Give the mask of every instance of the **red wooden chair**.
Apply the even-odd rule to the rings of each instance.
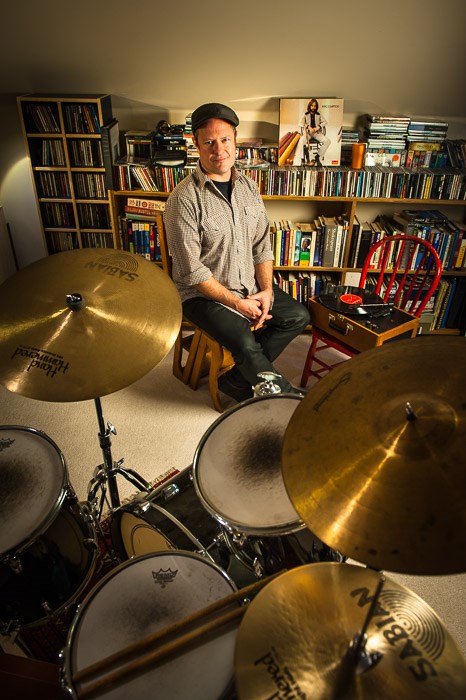
[[[378,277],[374,292],[386,303],[390,302],[397,308],[408,312],[418,319],[437,287],[441,276],[441,262],[436,250],[431,243],[414,235],[386,235],[371,247],[362,269],[359,288],[364,290],[368,273],[376,273]],[[301,378],[301,387],[305,387],[311,375],[318,378],[348,358],[361,352],[347,342],[326,332],[317,325],[312,317],[312,338]],[[342,359],[337,357],[333,363],[317,356],[329,348],[333,348],[346,356]]]

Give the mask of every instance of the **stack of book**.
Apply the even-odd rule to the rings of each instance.
[[[448,127],[448,123],[441,121],[436,121],[417,118],[412,118],[408,127],[407,144],[407,151],[405,163],[405,167],[429,167],[433,168],[444,167],[447,163],[447,155],[444,149],[444,143],[447,135]]]
[[[407,133],[410,120],[409,116],[401,115],[375,114],[366,114],[361,137],[367,143],[366,149],[365,164],[367,166],[379,165],[386,166],[404,166]]]
[[[152,158],[154,154],[154,138],[155,134],[154,131],[140,130],[125,131],[126,152],[128,156],[134,156],[142,158]]]
[[[447,138],[448,122],[422,119],[418,118],[411,118],[409,123],[407,137],[409,141],[438,142],[442,143]]]
[[[357,143],[359,140],[359,130],[350,128],[344,126],[342,129],[341,154],[341,165],[351,166],[352,158],[352,147],[353,143]]]

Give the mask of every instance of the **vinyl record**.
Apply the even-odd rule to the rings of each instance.
[[[370,291],[351,286],[338,285],[325,290],[318,296],[318,301],[325,306],[336,312],[351,316],[366,315],[370,315],[380,310],[384,303],[381,297]]]

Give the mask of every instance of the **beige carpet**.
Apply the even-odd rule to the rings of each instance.
[[[116,427],[117,434],[112,437],[113,460],[124,458],[126,466],[137,471],[148,481],[152,481],[171,468],[182,470],[191,464],[198,443],[210,426],[220,415],[212,408],[206,383],[195,393],[172,376],[170,353],[162,362],[144,377],[129,387],[102,398],[103,417]],[[26,426],[43,431],[55,442],[65,457],[70,481],[80,500],[85,499],[89,482],[96,466],[102,462],[102,453],[99,446],[97,417],[93,401],[62,403],[53,403],[24,398],[0,387],[0,424]],[[404,576],[387,572],[387,576],[396,580],[416,593],[434,609],[466,655],[466,574],[438,577]],[[302,336],[295,341],[275,364],[295,384],[299,384],[301,370],[309,343],[309,336]],[[118,478],[119,492],[122,500],[131,497],[135,490],[126,480]],[[27,493],[28,485],[18,483],[18,489]],[[440,554],[432,550],[432,558]]]

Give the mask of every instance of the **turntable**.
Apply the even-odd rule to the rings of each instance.
[[[369,290],[351,286],[335,285],[327,285],[322,293],[318,297],[320,303],[332,310],[350,316],[370,316],[375,317],[389,314],[392,308],[389,303],[385,303],[381,297]]]
[[[419,319],[413,315],[394,306],[388,302],[384,302],[382,298],[370,289],[341,285],[327,285],[319,295],[310,299],[309,304],[312,325],[316,325],[319,329],[349,345],[359,352],[381,345],[386,342],[415,336],[419,325]]]

